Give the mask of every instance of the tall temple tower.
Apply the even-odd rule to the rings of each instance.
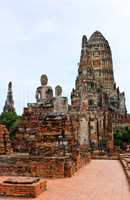
[[[8,87],[7,97],[5,103],[5,105],[3,109],[3,112],[15,112],[14,103],[13,97],[12,86],[12,82],[9,82]]]
[[[97,31],[93,33],[88,41],[87,40],[86,36],[83,36],[82,47],[80,63],[80,65],[79,67],[81,68],[86,66],[87,68],[87,64],[86,62],[89,57],[91,64],[95,72],[96,81],[97,80],[98,80],[104,88],[107,93],[111,92],[114,88],[114,82],[113,69],[112,56],[110,47],[108,42],[100,32]]]
[[[120,92],[118,87],[116,87],[116,84],[114,80],[113,70],[113,66],[111,50],[108,42],[105,38],[100,32],[96,31],[95,31],[88,40],[86,36],[84,35],[82,39],[82,43],[80,60],[78,72],[78,75],[76,79],[75,88],[72,92],[71,94],[72,110],[75,111],[79,111],[81,112],[87,110],[85,111],[98,110],[109,110],[118,113],[126,114],[125,98],[125,94]]]

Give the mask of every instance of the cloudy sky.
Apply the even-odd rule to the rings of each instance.
[[[76,77],[80,53],[82,35],[86,34],[88,39],[95,30],[100,30],[109,42],[112,50],[113,58],[115,79],[121,90],[125,90],[126,94],[126,101],[128,110],[130,113],[130,25],[130,0],[48,0],[0,0],[0,112],[2,110],[6,96],[8,82],[13,80],[13,87],[15,103],[17,112],[21,113],[23,108],[27,102],[34,102],[35,91],[41,82],[39,81],[41,74],[47,74],[49,78],[49,84],[54,88],[58,83],[63,87],[64,95],[69,97],[71,90],[74,86],[74,82]]]

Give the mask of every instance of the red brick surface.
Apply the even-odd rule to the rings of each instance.
[[[62,179],[48,180],[48,188],[46,192],[42,193],[39,197],[35,198],[35,200],[130,200],[130,194],[127,180],[122,168],[122,167],[119,161],[113,160],[93,160],[90,164],[83,168],[78,171],[73,177],[69,178]],[[8,200],[13,200],[13,198],[8,198]],[[14,199],[17,200],[21,200],[18,198]],[[6,198],[0,198],[3,200]]]

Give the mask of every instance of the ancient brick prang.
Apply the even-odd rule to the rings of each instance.
[[[96,31],[92,35],[88,41],[86,36],[83,36],[81,54],[79,66],[77,79],[76,80],[76,86],[74,90],[73,88],[72,95],[72,108],[76,107],[78,110],[79,106],[83,103],[80,103],[81,99],[88,108],[90,104],[93,109],[94,107],[102,109],[107,109],[113,112],[117,112],[123,114],[127,113],[126,112],[125,99],[125,94],[120,92],[118,87],[116,87],[116,84],[114,80],[113,70],[113,66],[111,50],[108,42],[100,32]],[[82,92],[85,91],[87,92]]]
[[[89,39],[84,35],[82,39],[82,45],[80,61],[78,71],[78,75],[75,82],[75,86],[71,93],[71,113],[79,113],[80,117],[80,127],[79,131],[80,139],[80,143],[87,143],[93,149],[109,149],[113,149],[112,123],[118,125],[116,121],[120,121],[122,125],[121,119],[128,121],[130,121],[126,119],[128,119],[126,107],[125,102],[125,94],[120,92],[119,87],[116,87],[116,84],[114,80],[113,69],[112,55],[110,47],[108,42],[105,38],[100,32],[96,31],[92,35]]]

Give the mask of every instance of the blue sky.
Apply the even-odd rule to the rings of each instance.
[[[112,50],[114,70],[115,79],[121,91],[125,90],[127,107],[129,112],[130,112],[130,66],[130,29],[129,25],[130,19],[130,0],[48,0],[0,0],[0,80],[0,112],[2,110],[6,96],[8,82],[13,80],[13,86],[15,105],[18,113],[22,112],[24,106],[29,102],[34,102],[35,91],[41,82],[39,81],[41,74],[47,74],[49,79],[49,83],[53,88],[58,84],[62,86],[64,95],[69,97],[71,91],[74,86],[78,68],[77,64],[79,61],[82,35],[85,34],[89,37],[96,30],[100,30],[109,42]]]

